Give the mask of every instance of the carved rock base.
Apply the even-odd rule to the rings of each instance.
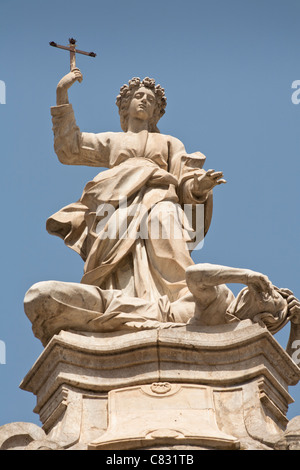
[[[288,392],[288,386],[297,384],[300,378],[300,370],[269,332],[264,328],[248,320],[220,327],[197,328],[190,326],[160,330],[139,331],[132,333],[117,333],[95,334],[64,331],[53,337],[21,384],[21,388],[36,394],[37,404],[34,411],[39,414],[42,424],[39,440],[33,437],[24,442],[23,448],[37,448],[40,439],[42,448],[47,448],[112,450],[131,449],[261,449],[289,448],[284,434],[288,424],[286,416],[288,405],[293,401]],[[9,447],[8,425],[6,425],[0,428],[0,443],[4,449]],[[295,430],[292,431],[293,444],[295,448]],[[6,427],[6,436],[2,431]]]

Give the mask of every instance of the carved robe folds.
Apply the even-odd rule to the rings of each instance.
[[[204,203],[204,224],[202,223],[203,235],[208,231],[212,212],[212,193],[204,202],[194,197],[191,190],[194,173],[200,173],[206,157],[200,153],[187,154],[182,143],[174,137],[143,131],[137,134],[129,132],[95,134],[80,132],[76,124],[71,104],[52,108],[55,151],[62,163],[110,168],[99,174],[87,184],[79,201],[65,207],[47,220],[47,228],[49,233],[60,236],[68,246],[78,252],[85,261],[84,275],[81,282],[85,284],[95,285],[104,289],[117,289],[132,297],[154,301],[166,295],[171,302],[188,293],[185,278],[185,269],[193,263],[189,251],[189,243],[196,233],[186,228],[183,204],[194,205]],[[171,232],[158,236],[153,236],[153,229],[163,231],[171,226]]]

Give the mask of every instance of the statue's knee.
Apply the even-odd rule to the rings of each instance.
[[[25,297],[26,302],[33,302],[42,297],[46,296],[55,289],[56,290],[59,284],[57,281],[43,281],[36,283],[30,287],[28,291],[26,292]]]
[[[24,300],[24,306],[25,312],[30,319],[32,320],[37,314],[49,309],[53,310],[56,306],[56,302],[52,295],[55,290],[59,289],[59,282],[55,281],[42,281],[35,284],[29,288],[25,295]]]

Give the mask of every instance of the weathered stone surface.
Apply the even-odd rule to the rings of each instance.
[[[46,435],[44,431],[38,426],[32,423],[20,422],[15,422],[6,424],[0,427],[0,450],[22,450],[28,447],[33,443],[46,439]]]
[[[300,416],[296,416],[289,422],[283,435],[278,441],[275,445],[275,450],[300,450]]]
[[[240,443],[238,439],[221,431],[217,426],[212,392],[210,387],[159,382],[148,385],[124,388],[109,393],[108,406],[109,426],[107,432],[99,439],[89,444],[88,448],[93,450],[110,449],[126,449],[144,447],[158,442],[165,445],[177,443],[193,445],[207,445],[212,447],[232,449],[239,448]]]
[[[188,445],[207,448],[235,448],[250,449],[273,448],[282,436],[288,423],[286,416],[289,403],[293,401],[288,392],[289,385],[295,385],[300,378],[300,370],[267,329],[248,320],[226,326],[199,328],[190,326],[161,330],[154,330],[120,334],[110,333],[93,335],[89,333],[63,332],[54,336],[21,384],[21,388],[37,395],[37,404],[35,410],[39,414],[48,438],[65,448],[96,448],[109,449]],[[187,432],[187,420],[191,418],[191,426]],[[198,416],[198,429],[192,416]]]

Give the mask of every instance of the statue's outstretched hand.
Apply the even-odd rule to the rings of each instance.
[[[198,197],[203,198],[207,197],[208,193],[217,185],[224,183],[227,181],[221,177],[223,177],[223,172],[210,169],[202,175],[195,173],[194,176],[193,194]]]
[[[75,68],[75,69],[64,76],[59,82],[57,86],[56,94],[57,100],[57,105],[68,104],[68,89],[77,81],[80,83],[83,79],[82,73],[81,72],[79,68]]]

